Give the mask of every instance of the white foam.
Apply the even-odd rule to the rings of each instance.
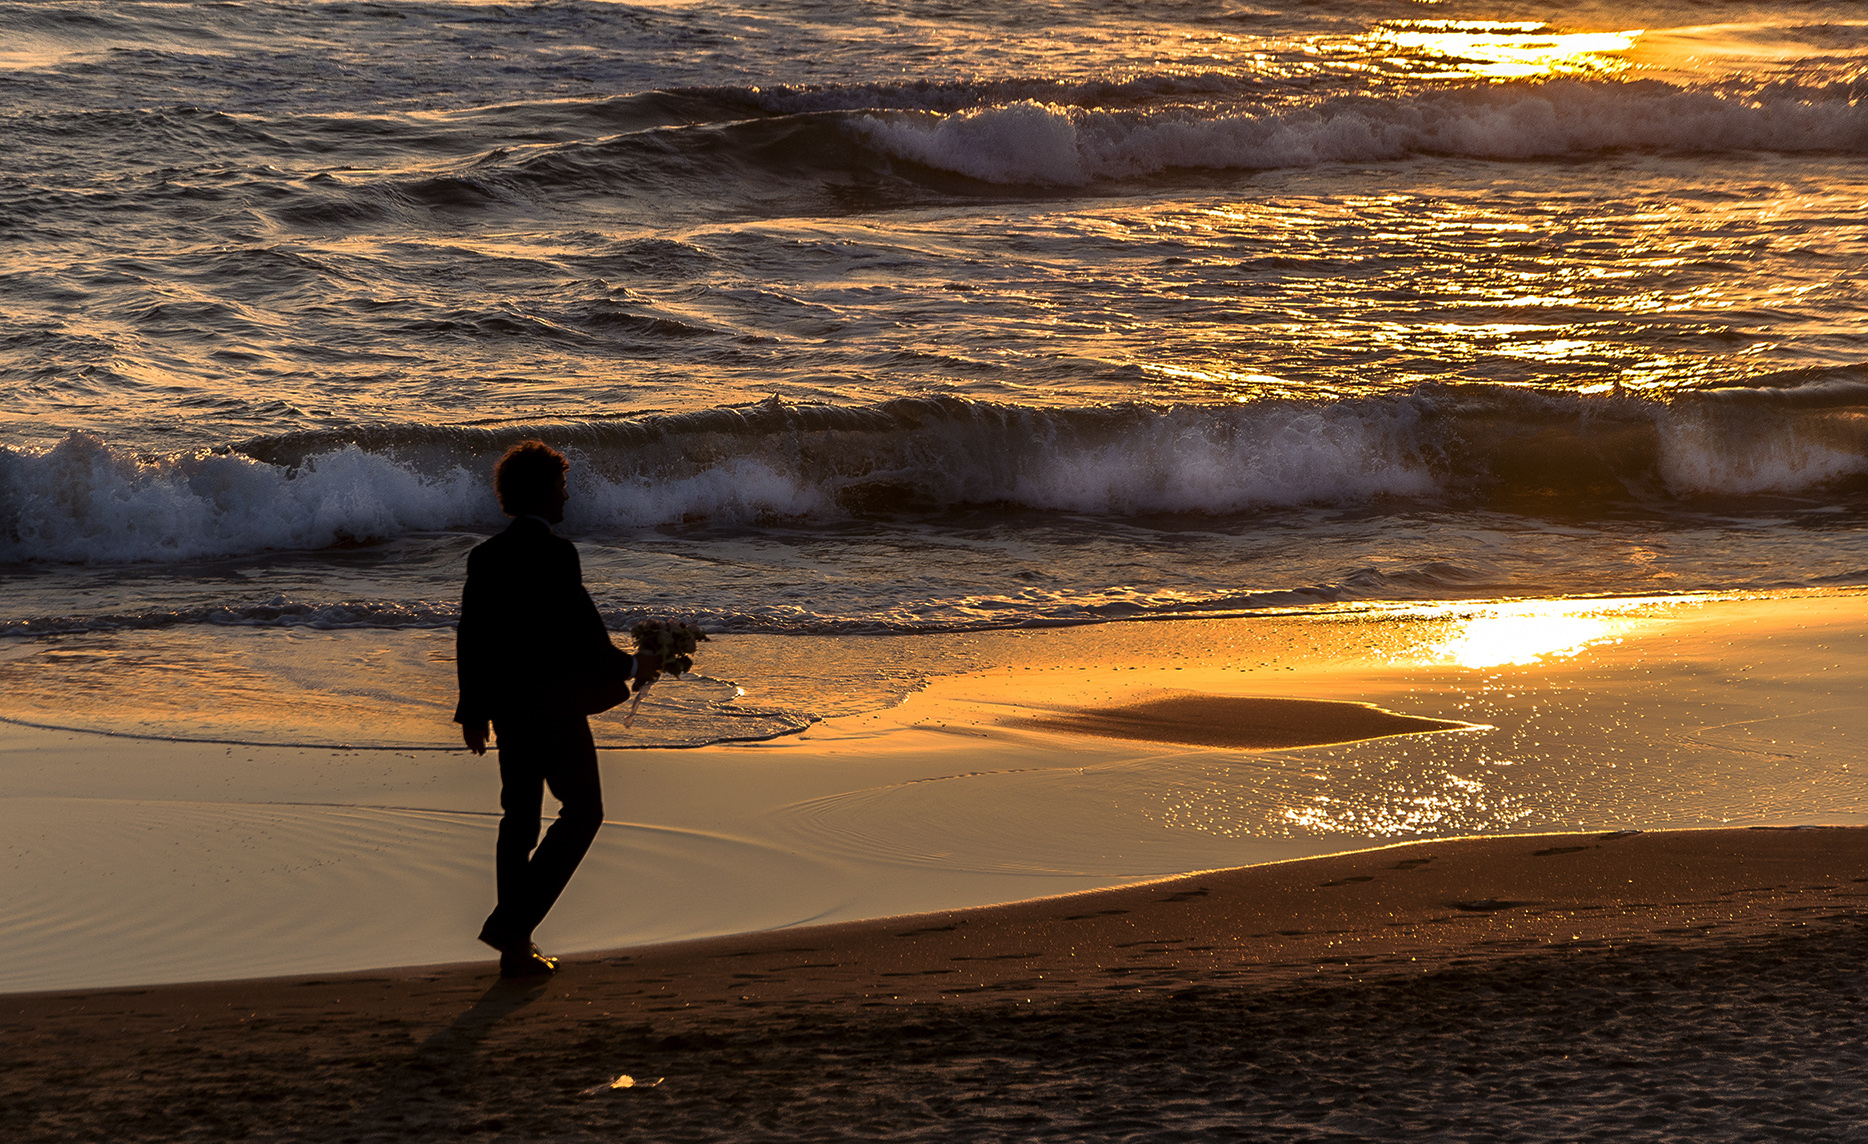
[[[1109,444],[1069,448],[1052,453],[1016,480],[1009,499],[1035,507],[1092,513],[1180,512],[1226,512],[1261,506],[1351,502],[1378,496],[1424,496],[1436,492],[1437,482],[1416,457],[1411,424],[1385,425],[1396,408],[1349,411],[1341,408],[1295,406],[1257,411],[1256,416],[1225,419],[1179,412],[1140,426]]]
[[[1391,159],[1426,153],[1515,160],[1621,149],[1655,149],[1677,152],[1868,150],[1868,106],[1840,99],[1734,99],[1659,83],[1553,82],[1497,85],[1402,98],[1337,97],[1310,107],[1198,118],[1182,111],[1149,114],[1090,110],[1028,101],[943,115],[865,116],[855,126],[889,154],[1001,185],[1080,185],[1097,178],[1129,178],[1175,168],[1266,169]]]
[[[589,467],[577,465],[573,455],[574,495],[567,509],[567,523],[573,527],[596,524],[618,527],[642,527],[680,521],[691,516],[705,516],[715,521],[745,523],[771,517],[802,517],[819,515],[835,507],[826,490],[794,475],[783,473],[765,460],[733,458],[688,477],[655,481],[647,477],[611,480],[588,476]]]
[[[0,561],[125,562],[189,560],[268,550],[309,550],[382,540],[422,530],[500,527],[505,521],[490,487],[491,458],[468,457],[437,475],[351,443],[310,457],[294,469],[233,454],[200,453],[142,460],[91,435],[75,433],[47,451],[0,449]],[[813,516],[836,510],[828,488],[757,457],[731,457],[685,477],[602,477],[601,458],[587,458],[573,447],[573,496],[566,519],[573,532],[594,528],[637,528],[701,517],[726,523]]]
[[[94,436],[76,432],[47,452],[0,450],[0,559],[66,562],[158,561],[207,557],[269,549],[305,549],[394,537],[408,532],[498,519],[497,507],[485,478],[458,468],[431,478],[352,445],[309,459],[295,471],[236,455],[198,453],[147,460],[114,449]]]
[[[1509,451],[1527,433],[1547,442],[1570,440],[1579,473],[1596,471],[1592,425],[1640,426],[1658,444],[1651,454],[1624,457],[1616,473],[1632,490],[1657,484],[1676,497],[1807,492],[1868,471],[1868,437],[1856,426],[1853,400],[1837,403],[1833,385],[1682,396],[1666,403],[1551,396],[1530,400],[1511,390],[1429,388],[1377,399],[1202,406],[1056,409],[943,399],[905,399],[857,409],[762,405],[731,418],[654,417],[567,447],[573,473],[567,532],[588,537],[698,519],[722,525],[836,517],[867,506],[1001,504],[1088,514],[1223,513],[1311,504],[1355,504],[1383,498],[1439,498],[1519,479]],[[443,529],[489,530],[505,523],[488,485],[497,444],[412,428],[415,445],[399,453],[335,442],[291,468],[229,453],[140,459],[79,433],[46,451],[0,449],[0,561],[113,562],[199,559],[276,549],[312,550]],[[1570,463],[1559,446],[1535,481],[1562,480]],[[342,626],[346,616],[293,613],[294,622]]]
[[[1715,419],[1697,411],[1677,411],[1661,420],[1659,471],[1670,492],[1684,496],[1700,494],[1750,495],[1803,492],[1843,478],[1868,473],[1868,460],[1860,446],[1821,440],[1822,421],[1812,422],[1805,428],[1773,418],[1760,420],[1729,416]]]
[[[1070,109],[1026,100],[999,107],[971,110],[931,119],[864,119],[858,123],[883,150],[921,164],[1000,184],[1078,185],[1087,182],[1092,175],[1078,137],[1077,118]]]

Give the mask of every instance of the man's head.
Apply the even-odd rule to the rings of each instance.
[[[496,494],[503,512],[514,517],[536,515],[554,523],[562,521],[564,504],[567,498],[565,479],[568,463],[562,454],[539,441],[529,440],[514,446],[503,455],[495,467],[494,480]]]

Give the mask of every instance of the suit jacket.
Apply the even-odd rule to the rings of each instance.
[[[454,721],[469,725],[510,716],[582,714],[576,693],[596,675],[626,670],[631,657],[613,646],[598,611],[582,583],[580,561],[573,543],[554,534],[539,517],[518,517],[503,531],[470,551],[457,640],[459,699]]]

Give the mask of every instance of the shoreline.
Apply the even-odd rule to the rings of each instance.
[[[1172,925],[1155,903],[1219,907],[1230,925],[1249,911],[1266,924],[1355,924],[1350,930],[1266,930],[1232,935],[1226,952],[1253,951],[1300,959],[1262,963],[1290,969],[1320,948],[1337,950],[1347,961],[1418,964],[1422,957],[1503,955],[1521,947],[1566,948],[1574,941],[1600,945],[1649,933],[1646,922],[1688,923],[1701,933],[1752,938],[1768,927],[1760,911],[1814,911],[1823,895],[1868,906],[1868,826],[1803,824],[1652,831],[1552,832],[1408,840],[1338,852],[1170,876],[1010,902],[720,935],[562,955],[566,970],[646,972],[699,959],[762,958],[806,951],[797,942],[870,949],[886,937],[917,939],[914,950],[890,955],[935,963],[959,946],[1018,944],[1056,921],[1092,923],[1076,928],[1104,936]],[[383,980],[434,981],[464,976],[497,978],[495,954],[480,960],[238,979],[0,993],[0,1008],[96,997],[272,989]],[[1030,984],[989,967],[961,989],[895,989],[889,1000],[911,1004],[944,1001],[1005,984]],[[1622,902],[1611,897],[1636,884],[1642,897],[1698,897],[1696,901]],[[1075,980],[1053,981],[1040,992],[1068,995]],[[821,1001],[818,990],[801,987],[781,997]],[[1217,957],[1192,959],[1198,972],[1216,972]],[[1338,964],[1337,955],[1311,959],[1319,967]],[[824,978],[833,993],[845,987],[841,977]],[[1428,936],[1431,926],[1456,924],[1454,930]],[[1163,944],[1155,934],[1138,938],[1139,944]],[[733,990],[761,992],[756,985],[732,985]],[[1835,884],[1792,886],[1815,878]]]
[[[984,905],[1366,848],[1396,838],[1868,821],[1867,592],[1723,598],[1484,602],[1390,616],[1289,616],[856,642],[837,661],[845,670],[932,678],[897,706],[833,716],[781,741],[706,748],[599,752],[611,815],[584,865],[538,935],[547,950],[574,953]],[[12,991],[232,979],[453,963],[481,955],[472,936],[491,904],[497,772],[464,753],[140,743],[0,725],[0,835],[10,839],[13,877],[0,893],[0,989]],[[385,674],[351,679],[357,695],[437,685],[435,640],[423,635],[369,657],[372,640],[302,641],[300,678],[353,677],[372,662]],[[824,686],[796,644],[721,639],[709,667],[746,682],[753,708]],[[383,711],[383,728],[412,739],[454,730],[414,707]],[[252,674],[226,702],[233,723],[280,705]],[[671,689],[650,718],[677,729],[707,692]],[[210,632],[201,664],[235,662],[245,638]],[[91,664],[136,661],[142,636],[131,633]],[[108,694],[129,717],[144,718],[129,679]]]

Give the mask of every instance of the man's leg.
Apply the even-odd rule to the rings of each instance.
[[[600,775],[592,736],[586,717],[576,716],[561,722],[554,720],[552,756],[543,770],[543,778],[561,805],[559,813],[532,855],[527,870],[528,932],[540,922],[555,903],[590,846],[604,819]]]
[[[503,950],[526,950],[533,930],[557,900],[601,825],[603,811],[595,748],[586,719],[580,716],[562,718],[503,722],[499,729],[502,816],[497,843],[498,906],[484,925],[480,939]],[[542,788],[546,783],[563,805],[559,815],[540,844]]]
[[[479,940],[502,950],[529,947],[532,923],[528,923],[528,866],[540,829],[544,778],[540,761],[541,745],[533,727],[519,722],[502,720],[496,727],[501,784],[500,801],[503,813],[498,828],[496,847],[497,906],[483,926]]]

